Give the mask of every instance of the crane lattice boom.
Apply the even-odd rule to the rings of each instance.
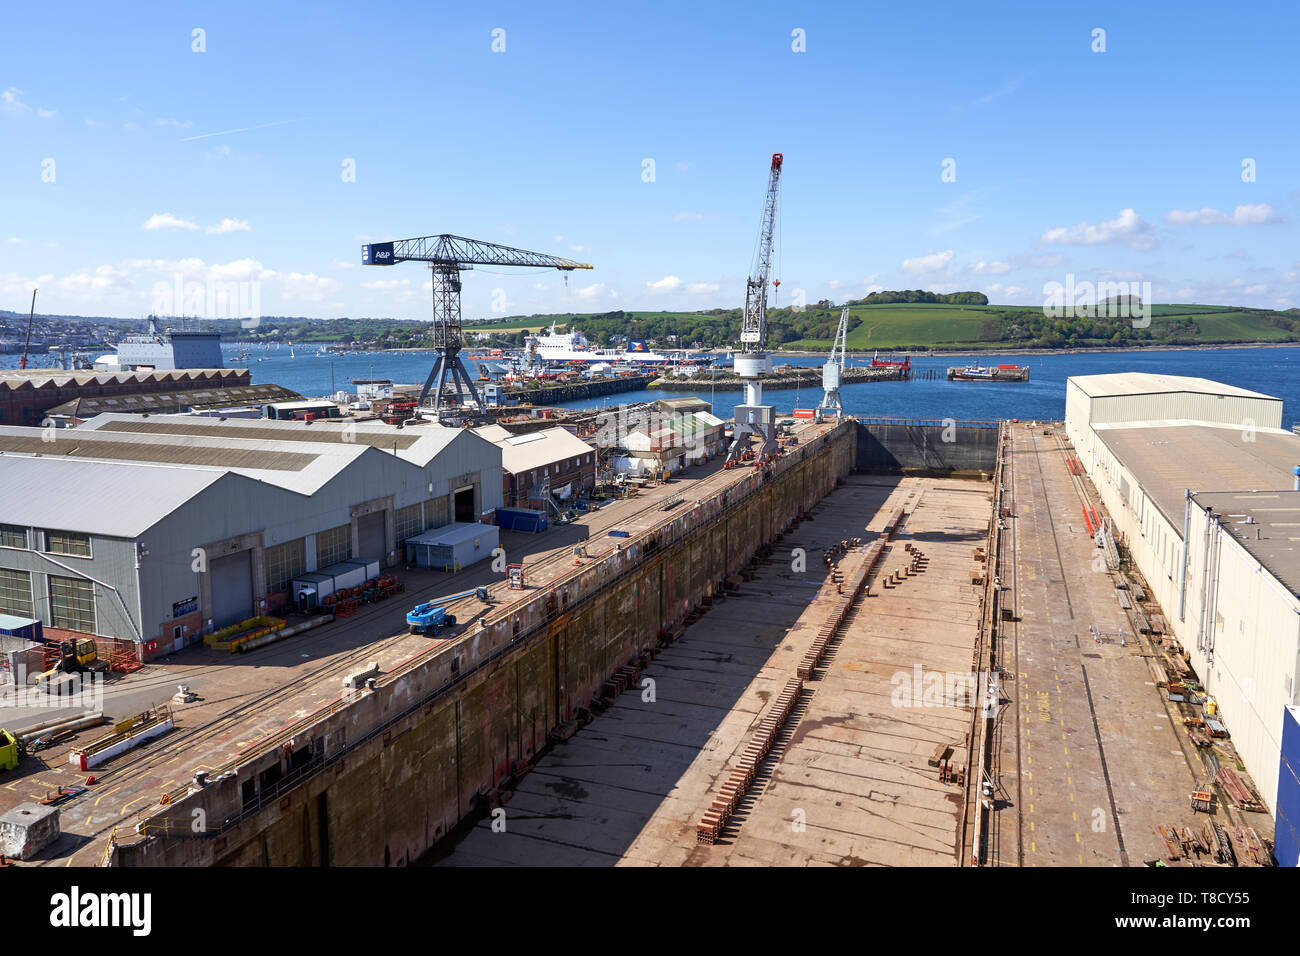
[[[443,384],[449,381],[455,392],[458,408],[464,388],[480,411],[485,411],[482,400],[459,355],[463,343],[461,309],[461,271],[485,265],[554,268],[565,272],[593,268],[590,264],[448,234],[364,244],[362,248],[362,262],[366,265],[390,266],[403,261],[427,262],[431,271],[433,304],[434,346],[439,350],[439,357],[429,375],[417,401],[421,407],[431,390],[435,411],[440,417],[443,409]]]
[[[767,289],[769,279],[779,184],[783,154],[775,153],[772,158],[762,221],[760,229],[760,240],[753,274],[747,281],[745,310],[741,331],[741,342],[745,350],[761,351],[765,346]]]
[[[362,245],[364,265],[390,265],[403,261],[420,261],[451,266],[489,265],[554,268],[565,271],[594,268],[589,264],[576,262],[567,259],[448,234],[438,235]]]

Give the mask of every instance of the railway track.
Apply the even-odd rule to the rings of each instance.
[[[408,634],[390,634],[341,654],[286,683],[243,700],[213,718],[192,727],[180,728],[151,744],[144,745],[95,774],[102,786],[118,790],[136,784],[157,773],[158,765],[219,738],[260,711],[274,707],[302,693],[306,687],[330,682],[354,669]],[[662,508],[666,498],[658,497],[633,511],[621,511],[606,520],[600,510],[594,513],[587,540],[621,524],[628,524]],[[455,589],[473,573],[468,570],[404,593],[408,603],[426,600],[450,589]],[[689,489],[693,498],[708,497],[739,476],[720,468],[696,481]],[[527,565],[534,573],[555,568],[572,556],[573,541],[544,551]],[[392,601],[367,606],[346,620],[353,627],[366,625],[392,613]],[[399,662],[404,670],[456,643],[464,634],[453,634],[445,639],[432,641],[428,648]],[[212,772],[219,773],[240,762],[260,746],[285,731],[283,727],[265,733]],[[139,817],[157,804],[153,801],[136,814],[125,814],[88,834],[91,843],[132,816]],[[172,687],[177,683],[175,677],[159,675],[136,685],[142,689]],[[466,598],[448,605],[450,610],[478,609],[483,606],[475,598]],[[504,578],[487,586],[494,597],[507,588]],[[208,673],[227,671],[242,664],[215,664]],[[510,603],[495,606],[496,613],[508,613]],[[294,637],[281,643],[286,647],[299,638]],[[640,534],[653,531],[657,523]]]
[[[284,684],[244,700],[209,720],[163,737],[155,744],[141,747],[116,766],[107,766],[97,775],[105,785],[117,790],[138,783],[157,772],[158,765],[219,737],[255,714],[300,695],[308,685],[325,683],[354,669],[361,662],[370,660],[407,634],[390,634],[343,653]],[[593,513],[587,527],[589,542],[618,526],[629,524],[660,509],[675,495],[659,495],[632,511],[620,511],[608,518],[600,511]],[[745,471],[730,472],[720,467],[694,481],[689,488],[691,502],[712,496],[745,475]],[[418,603],[450,590],[467,590],[472,572],[467,570],[404,593],[408,603]],[[196,767],[219,774],[247,759],[260,748],[269,745],[304,718],[263,734],[218,768]],[[571,541],[540,553],[526,565],[534,574],[568,564],[575,542]],[[463,629],[396,663],[389,672],[405,671],[458,642],[464,636]],[[392,601],[364,607],[346,620],[353,628],[373,623],[392,612]],[[138,800],[127,804],[121,816],[88,834],[87,847],[97,843],[98,839],[134,816],[138,818],[157,805],[155,800],[135,814],[127,812]],[[448,605],[449,610],[482,609],[476,598],[466,598]],[[675,507],[664,518],[637,532],[637,538],[650,533],[679,513]],[[145,688],[175,685],[175,677],[146,678]],[[487,585],[491,596],[498,596],[508,588],[504,577]],[[494,606],[493,614],[508,614],[515,601]],[[566,575],[562,570],[545,583],[549,587],[563,581]],[[217,665],[213,667],[221,672],[240,665]],[[299,638],[293,637],[283,642],[283,649]],[[589,557],[603,557],[604,550]],[[170,779],[162,784],[176,786]]]

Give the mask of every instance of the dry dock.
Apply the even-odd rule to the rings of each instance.
[[[408,571],[406,594],[245,656],[195,648],[112,683],[103,707],[116,721],[166,701],[182,682],[200,698],[174,707],[175,729],[98,767],[91,787],[60,805],[63,836],[34,862],[50,865],[594,865],[1138,865],[1168,855],[1160,827],[1200,827],[1187,799],[1206,774],[1176,709],[1151,679],[1151,646],[1116,600],[1116,582],[1083,524],[1082,507],[1102,509],[1093,487],[1065,464],[1069,450],[1057,425],[883,421],[802,426],[792,452],[761,469],[709,466],[539,537],[506,532],[501,544],[526,566],[528,590],[513,592],[486,562],[459,574]],[[34,756],[0,784],[0,812],[86,780],[67,765],[68,750],[102,734],[96,730]],[[445,641],[406,634],[402,617],[411,604],[481,584],[491,587],[491,607],[469,598],[451,606],[462,625]],[[1243,822],[1271,838],[1267,814],[1245,814],[1218,801],[1213,818],[1227,828]],[[341,692],[342,678],[375,662],[381,672],[372,686]]]
[[[855,476],[829,496],[754,569],[755,576],[693,624],[642,675],[653,681],[653,700],[639,687],[621,694],[607,713],[553,752],[521,781],[500,818],[486,819],[442,862],[452,865],[829,865],[956,865],[961,837],[963,788],[943,781],[928,761],[938,745],[963,741],[970,724],[970,702],[926,694],[930,674],[965,689],[979,620],[979,594],[970,581],[972,546],[984,542],[990,518],[988,482]],[[840,563],[845,578],[897,508],[906,515],[843,629],[802,692],[754,786],[714,846],[698,845],[695,826],[764,711],[794,674],[821,626],[834,587],[823,575],[823,552],[842,539],[860,536],[865,547]],[[911,546],[924,554],[923,569],[885,585],[913,560]],[[807,569],[792,570],[797,548],[807,552]]]

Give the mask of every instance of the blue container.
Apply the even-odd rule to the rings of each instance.
[[[44,643],[43,628],[42,621],[5,614],[0,614],[0,635],[17,637],[37,643]]]
[[[528,533],[539,533],[547,530],[548,525],[545,514],[541,512],[523,509],[515,509],[497,508],[495,512],[497,526],[503,529],[522,531]]]

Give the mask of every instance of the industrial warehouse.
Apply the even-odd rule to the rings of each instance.
[[[198,641],[203,634],[252,617],[282,610],[294,577],[355,559],[387,567],[401,561],[401,542],[428,529],[456,522],[475,523],[502,505],[501,452],[495,445],[467,430],[434,427],[404,431],[380,424],[230,420],[183,416],[100,415],[75,429],[0,428],[0,456],[5,488],[0,574],[0,612],[42,620],[55,628],[138,641],[145,659]]]
[[[1282,400],[1203,379],[1141,373],[1072,377],[1067,384],[1066,431],[1109,514],[1115,530],[1154,593],[1193,670],[1231,728],[1235,746],[1269,806],[1276,810],[1289,799],[1278,782],[1296,788],[1294,777],[1279,772],[1286,709],[1300,703],[1296,682],[1300,665],[1300,461],[1300,435],[1282,428]],[[1300,827],[1300,819],[1278,820],[1279,853],[1287,832],[1286,859],[1293,865],[1300,853],[1292,828]],[[1300,790],[1288,794],[1293,808],[1300,807]]]

